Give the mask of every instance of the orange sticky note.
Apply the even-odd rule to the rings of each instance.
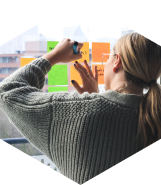
[[[76,81],[79,85],[83,85],[81,77],[79,73],[80,72],[76,72],[78,71],[73,67],[75,66],[70,66],[70,75],[71,79],[69,80],[73,80]],[[71,85],[73,86],[72,82]],[[84,65],[83,65],[84,67],[86,66]]]
[[[101,62],[102,60],[102,53],[110,53],[110,43],[95,42],[92,42],[92,62]],[[105,55],[103,57],[103,62],[106,62],[109,56]]]
[[[88,61],[86,62],[89,63],[89,42],[83,42],[83,46],[80,51],[82,51],[82,58],[77,60],[79,63],[84,63],[84,60]],[[71,61],[71,63],[75,63],[75,61]]]
[[[28,64],[37,58],[21,58],[21,67],[22,67]]]
[[[94,66],[97,66],[98,78],[98,84],[104,84],[104,66],[102,65],[92,65],[92,71],[94,75]]]
[[[94,77],[95,71],[95,66],[97,66],[98,78],[98,84],[105,84],[104,81],[104,66],[102,65],[92,65],[92,72]],[[76,81],[79,85],[83,85],[82,79],[79,73],[74,67],[75,66],[70,66],[70,73],[71,71],[70,78],[71,78],[70,81],[72,80]],[[81,65],[84,67],[85,67],[85,65]],[[71,85],[72,86],[73,86],[72,82]]]

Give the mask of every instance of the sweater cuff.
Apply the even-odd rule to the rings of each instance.
[[[39,67],[40,67],[43,72],[44,76],[45,75],[51,70],[51,66],[50,62],[46,59],[42,58],[39,58],[34,60],[29,64],[33,64]]]

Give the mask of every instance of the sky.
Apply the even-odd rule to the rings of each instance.
[[[38,24],[38,33],[46,36],[47,37],[59,40],[63,39],[63,28],[67,27],[76,26],[80,25],[86,37],[87,35],[87,27],[89,30],[90,35],[93,35],[98,38],[107,37],[119,38],[121,35],[121,29],[124,28],[130,28],[122,23],[107,15],[106,12],[103,12],[95,7],[83,1],[77,1],[69,6],[54,14],[50,17],[46,19]],[[108,6],[107,8],[107,13],[108,11]],[[55,13],[55,9],[53,8],[53,9]]]

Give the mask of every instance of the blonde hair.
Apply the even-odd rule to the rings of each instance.
[[[159,83],[152,83],[149,85],[148,83],[153,80],[157,80],[161,74],[161,47],[155,43],[141,35],[137,33],[132,33],[124,36],[119,39],[116,44],[114,48],[119,53],[124,71],[125,71],[125,76],[127,81],[138,84],[140,87],[144,88],[149,89],[147,93],[142,95],[142,99],[140,104],[139,117],[138,132],[137,137],[140,135],[144,143],[144,147],[148,146],[161,138],[161,89]]]

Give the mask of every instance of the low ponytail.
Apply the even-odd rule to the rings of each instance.
[[[137,138],[140,134],[143,144],[144,142],[144,147],[148,146],[161,138],[161,89],[159,84],[157,83],[151,83],[150,86],[149,91],[144,95],[143,96],[140,104],[139,121],[138,127],[138,131]]]

